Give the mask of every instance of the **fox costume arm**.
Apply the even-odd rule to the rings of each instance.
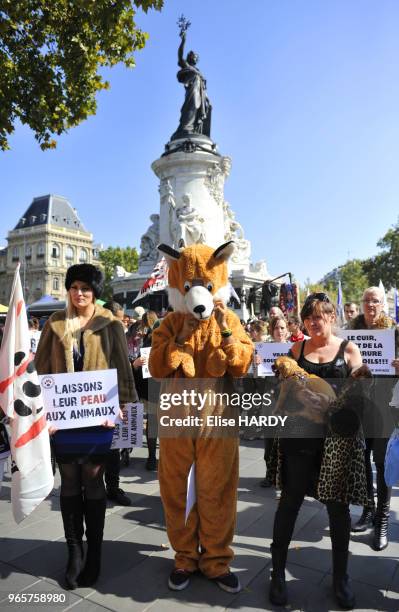
[[[173,374],[181,365],[184,375],[191,378],[195,376],[195,368],[193,358],[193,349],[188,341],[181,345],[176,344],[176,337],[181,329],[183,324],[184,317],[183,313],[174,312],[167,315],[162,321],[160,326],[153,331],[152,338],[152,343],[149,361],[149,368],[151,375],[155,378],[164,378]]]

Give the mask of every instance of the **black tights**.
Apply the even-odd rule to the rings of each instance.
[[[97,500],[105,498],[105,492],[103,474],[104,476],[104,464],[84,463],[85,464],[67,463],[58,463],[61,479],[61,497],[69,497],[83,494],[86,500]]]
[[[319,463],[316,454],[295,453],[291,455],[284,455],[283,462],[283,487],[279,504],[275,517],[273,532],[273,548],[283,550],[288,549],[292,536],[297,516],[304,498],[312,483],[317,478]],[[350,520],[349,505],[338,502],[327,502],[326,506],[329,518],[332,547],[334,551],[348,552],[350,536]]]
[[[391,492],[391,488],[386,485],[384,470],[384,463],[375,461],[376,471],[377,497],[377,505],[381,506],[390,502]],[[367,439],[366,442],[365,457],[366,475],[368,507],[373,508],[375,507],[373,482],[373,475],[371,459],[372,444],[372,440]]]
[[[374,498],[373,479],[373,475],[371,459],[371,446],[367,445],[365,451],[365,460],[366,480],[367,492],[368,502],[371,507],[374,507]]]

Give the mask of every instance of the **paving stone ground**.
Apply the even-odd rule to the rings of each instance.
[[[258,483],[264,475],[263,448],[262,441],[241,441],[240,452],[240,477],[237,527],[234,542],[235,557],[233,568],[239,575],[244,590],[238,595],[227,594],[201,576],[194,576],[189,588],[177,594],[167,590],[167,577],[172,568],[173,553],[168,544],[156,475],[145,470],[146,449],[135,449],[129,466],[122,469],[121,484],[131,497],[133,506],[126,508],[110,504],[107,510],[102,572],[95,589],[78,589],[70,593],[63,588],[63,575],[66,562],[66,550],[59,507],[59,477],[52,495],[19,526],[14,523],[11,512],[9,474],[5,479],[0,497],[0,610],[70,610],[82,612],[126,611],[177,612],[185,610],[239,611],[274,610],[267,600],[267,582],[270,570],[270,547],[273,518],[277,502],[275,490],[261,488]],[[323,506],[314,500],[306,499],[299,515],[288,558],[287,572],[289,593],[289,604],[286,609],[292,611],[321,612],[338,610],[331,596],[331,557],[327,515]],[[393,497],[389,548],[379,553],[373,552],[369,545],[370,533],[352,535],[350,569],[357,598],[357,610],[399,611],[399,489],[395,489]],[[8,605],[8,593],[56,593],[67,597],[64,605]],[[353,516],[359,515],[362,509],[353,507]]]

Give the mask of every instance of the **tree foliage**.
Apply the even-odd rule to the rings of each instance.
[[[135,20],[136,9],[140,8],[146,12],[152,8],[160,11],[164,0],[37,0],[0,0],[0,149],[9,149],[8,138],[18,120],[32,129],[42,149],[54,148],[57,144],[52,136],[62,134],[96,112],[96,91],[109,88],[109,84],[98,71],[104,67],[111,67],[120,62],[131,68],[135,65],[133,54],[144,47],[148,35],[137,27]]]
[[[128,272],[133,272],[137,271],[138,265],[138,253],[136,249],[131,247],[127,247],[123,248],[119,247],[109,247],[99,252],[99,258],[103,265],[105,277],[105,286],[103,294],[105,299],[112,299],[112,289],[110,284],[116,266],[121,266]]]
[[[368,259],[363,262],[363,269],[369,280],[369,285],[378,285],[380,278],[386,289],[393,287],[399,287],[399,220],[395,225],[391,227],[383,237],[378,241],[377,246],[382,249],[382,253]]]
[[[364,291],[369,285],[369,280],[363,268],[363,262],[357,259],[347,261],[343,266],[339,266],[338,277],[341,281],[343,297],[343,302],[355,302],[359,303],[362,297]],[[337,290],[338,280],[334,282],[329,282],[326,286],[328,290]]]
[[[365,289],[370,286],[378,286],[380,280],[382,280],[384,287],[388,290],[393,287],[399,287],[399,221],[388,230],[384,236],[378,241],[377,246],[383,251],[366,260],[353,259],[338,268],[327,274],[321,284],[310,285],[310,280],[305,283],[304,292],[309,287],[311,291],[324,287],[329,293],[337,290],[338,282],[339,278],[341,281],[344,301],[350,301],[359,302]]]
[[[308,277],[303,286],[300,287],[300,302],[301,306],[302,306],[308,294],[315,293],[323,292],[327,292],[330,299],[334,304],[336,302],[337,294],[337,287],[332,286],[334,284],[328,285],[322,282],[316,283],[312,283]]]

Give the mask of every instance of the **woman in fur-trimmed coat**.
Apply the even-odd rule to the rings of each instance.
[[[136,394],[123,327],[110,311],[96,304],[96,298],[100,297],[103,284],[102,271],[90,264],[79,264],[70,267],[67,271],[65,283],[68,303],[67,309],[53,314],[44,327],[35,357],[35,364],[39,374],[50,374],[117,369],[119,397],[121,403],[137,401]],[[105,462],[111,446],[113,431],[110,423],[104,422],[103,426],[87,427],[52,431],[52,442],[61,477],[60,505],[69,555],[65,578],[67,588],[74,589],[78,586],[92,586],[99,577],[106,502],[103,478]],[[84,521],[88,547],[85,564],[83,564],[83,543]]]

